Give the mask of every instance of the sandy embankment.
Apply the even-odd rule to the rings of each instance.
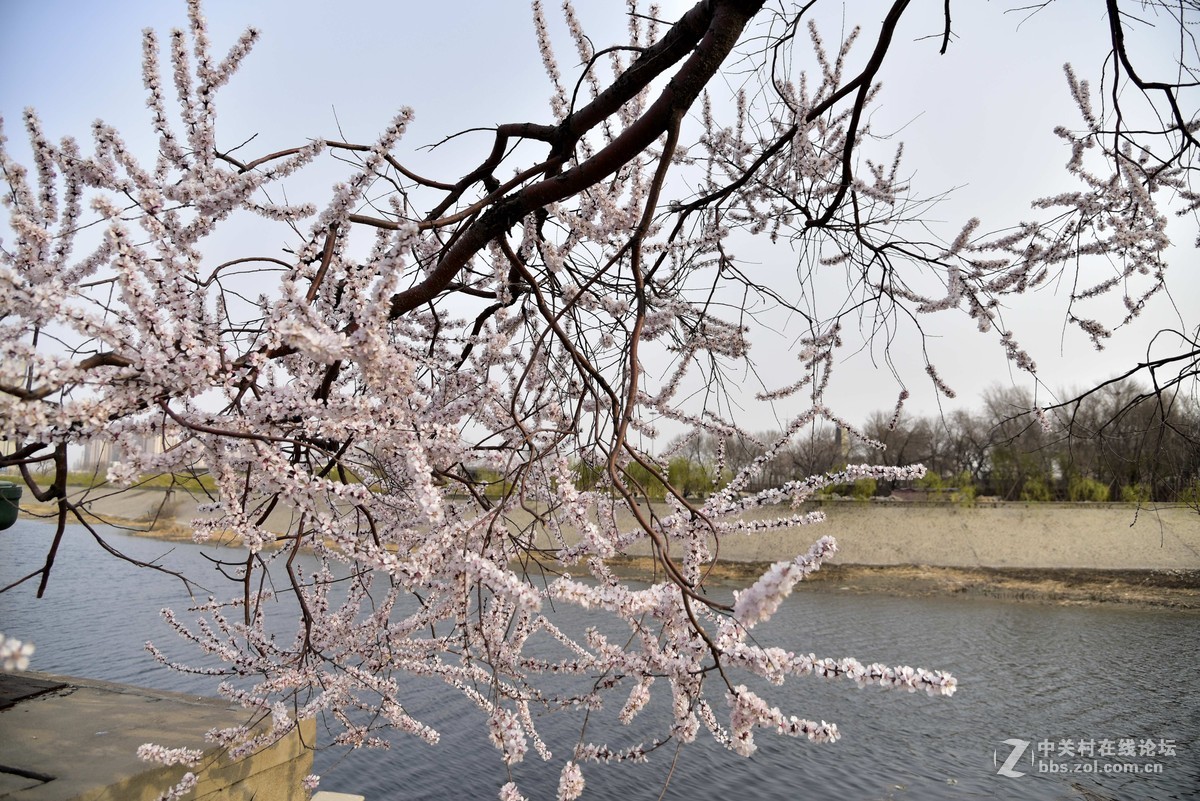
[[[1126,504],[1018,503],[981,504],[970,508],[934,503],[844,501],[823,504],[828,519],[822,524],[745,537],[725,537],[720,545],[721,574],[747,579],[769,563],[802,554],[816,537],[827,534],[838,540],[839,554],[804,584],[817,591],[863,591],[910,595],[953,594],[1064,602],[1121,602],[1200,609],[1200,516],[1195,509],[1180,506],[1137,509]],[[637,562],[645,570],[649,559]]]
[[[802,552],[819,536],[832,535],[840,547],[834,563],[853,565],[919,565],[998,568],[1200,570],[1200,513],[1183,507],[1138,510],[1123,504],[989,504],[966,508],[947,504],[899,502],[847,502],[815,505],[827,514],[826,523],[743,537],[727,537],[721,542],[719,559],[737,562],[773,562]],[[764,518],[779,515],[779,510],[763,509],[752,516]]]
[[[718,554],[721,575],[748,577],[767,564],[802,554],[817,537],[828,534],[838,539],[839,553],[810,583],[815,590],[879,591],[906,594],[969,594],[1072,602],[1105,601],[1147,603],[1200,609],[1200,513],[1187,507],[1136,508],[1121,504],[982,504],[971,508],[920,502],[843,502],[822,504],[828,520],[823,524],[722,539]],[[159,520],[154,536],[187,536],[186,522],[195,516],[196,500],[179,493],[169,501],[162,491],[138,491],[115,495],[96,490],[91,492],[88,508],[103,520]],[[631,570],[653,569],[645,548],[628,561]],[[277,510],[266,527],[282,531],[287,527],[289,512]],[[779,510],[759,510],[755,516],[775,516]]]

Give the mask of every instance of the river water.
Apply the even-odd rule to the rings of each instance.
[[[837,722],[843,737],[838,743],[820,745],[759,732],[755,756],[745,760],[713,744],[705,734],[680,753],[654,754],[646,765],[584,766],[587,799],[657,799],[669,775],[665,799],[709,799],[1020,799],[1032,801],[1067,799],[1194,799],[1200,784],[1200,694],[1197,683],[1200,614],[1114,607],[1072,607],[958,598],[906,598],[799,591],[788,599],[765,634],[792,651],[949,670],[960,680],[953,698],[937,698],[810,678],[792,680],[769,697],[788,713]],[[37,601],[29,584],[0,596],[0,631],[37,644],[32,669],[211,695],[213,679],[177,674],[158,667],[141,649],[147,639],[169,644],[174,637],[157,614],[162,606],[187,606],[180,581],[106,556],[82,527],[70,528],[43,600]],[[317,753],[323,789],[364,794],[369,801],[392,799],[493,799],[507,777],[478,717],[453,693],[431,686],[410,711],[443,734],[437,747],[398,737],[389,751]],[[50,539],[51,527],[24,520],[0,535],[0,587],[37,568]],[[215,580],[214,567],[201,555],[214,549],[113,534],[108,541],[130,555]],[[544,763],[531,752],[513,773],[530,799],[553,797],[561,760]],[[577,718],[545,723],[549,736],[579,728]]]

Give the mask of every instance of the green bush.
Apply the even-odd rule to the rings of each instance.
[[[626,482],[630,490],[636,495],[642,495],[645,499],[653,501],[662,501],[666,495],[666,488],[660,479],[639,463],[633,461],[625,470]]]
[[[940,475],[932,471],[928,471],[920,478],[913,482],[914,487],[929,490],[930,496],[940,498],[942,492],[945,488],[945,483]]]
[[[977,489],[969,472],[965,471],[956,476],[955,481],[956,487],[951,495],[951,499],[955,504],[968,507],[974,506],[977,493]]]
[[[1021,501],[1034,502],[1047,502],[1051,500],[1051,494],[1049,486],[1041,476],[1032,476],[1025,479],[1023,483],[1020,495]]]
[[[579,461],[572,466],[572,470],[575,474],[575,487],[581,491],[589,491],[594,489],[604,475],[604,467]]]
[[[1186,504],[1196,507],[1200,507],[1200,480],[1196,480],[1182,489],[1177,496],[1177,501]]]
[[[837,484],[829,486],[826,491],[818,494],[817,498],[828,498],[832,496],[847,497],[860,501],[868,500],[875,495],[877,488],[877,481],[873,478],[864,478],[849,484]]]
[[[482,491],[483,496],[489,499],[498,500],[506,496],[512,490],[512,482],[504,481],[500,472],[487,468],[479,468],[473,471],[473,477],[476,487],[476,491]]]
[[[684,457],[675,457],[669,461],[667,477],[670,483],[675,489],[686,497],[705,497],[713,490],[713,479],[707,466],[701,463],[695,462]]]
[[[1089,477],[1073,476],[1068,483],[1068,500],[1075,502],[1107,502],[1110,497],[1110,491],[1108,485]]]
[[[875,495],[877,488],[877,481],[873,478],[866,478],[857,480],[850,488],[850,494],[854,499],[863,501],[868,500]]]
[[[1143,483],[1139,483],[1132,485],[1126,485],[1121,488],[1121,500],[1126,503],[1148,503],[1151,499],[1151,491],[1149,486]]]
[[[964,471],[951,478],[947,479],[936,473],[928,472],[921,478],[913,482],[915,487],[929,490],[928,499],[933,501],[950,502],[964,506],[973,506],[977,493],[977,488],[974,483],[970,472]]]
[[[175,488],[195,492],[205,490],[209,492],[216,492],[216,483],[214,478],[207,474],[142,474],[133,485],[134,489],[160,489]],[[70,471],[67,476],[67,485],[92,488],[106,485],[106,471],[102,469],[95,471]]]

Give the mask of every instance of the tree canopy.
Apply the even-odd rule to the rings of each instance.
[[[894,481],[921,477],[922,466],[876,459],[763,488],[757,478],[805,427],[822,420],[881,450],[883,434],[854,427],[825,402],[850,330],[873,332],[886,344],[897,323],[950,314],[991,335],[1019,371],[1037,372],[1019,334],[1003,326],[1002,309],[1049,283],[1071,287],[1067,323],[1097,347],[1165,291],[1170,215],[1197,216],[1195,4],[1105,2],[1112,36],[1091,83],[1070,65],[1062,79],[1078,109],[1056,132],[1069,151],[1063,192],[1038,198],[989,232],[968,211],[945,237],[931,227],[932,202],[913,183],[899,144],[871,128],[898,27],[913,3],[897,0],[838,40],[811,21],[814,6],[743,0],[701,0],[673,21],[631,2],[626,43],[594,43],[564,3],[568,40],[552,41],[541,2],[533,3],[533,34],[552,89],[547,115],[473,130],[478,156],[450,175],[422,175],[405,163],[412,109],[402,108],[373,142],[305,138],[268,153],[223,137],[216,108],[261,34],[250,29],[224,52],[210,39],[198,0],[190,1],[185,29],[144,33],[144,83],[156,148],[135,153],[118,130],[98,119],[88,141],[50,137],[31,108],[23,120],[33,153],[28,168],[0,149],[8,233],[0,254],[0,433],[10,444],[0,466],[17,468],[34,498],[57,503],[56,530],[44,567],[17,583],[45,586],[69,520],[104,538],[82,499],[67,497],[68,446],[107,440],[123,454],[106,478],[124,488],[149,475],[209,475],[216,485],[194,526],[196,539],[239,543],[244,555],[224,565],[231,586],[194,609],[203,626],[172,618],[182,635],[223,663],[221,692],[273,721],[217,735],[240,750],[256,747],[306,717],[329,713],[336,743],[370,746],[383,728],[436,742],[439,734],[406,711],[406,674],[434,677],[459,690],[499,749],[501,798],[520,797],[508,771],[530,753],[562,763],[559,798],[579,796],[583,763],[642,759],[660,747],[710,735],[742,755],[754,752],[756,728],[817,740],[837,739],[837,726],[781,711],[748,684],[811,674],[951,695],[956,679],[940,671],[793,654],[755,640],[752,630],[837,547],[827,536],[725,601],[705,581],[720,539],[821,522],[792,507],[823,488],[862,479]],[[731,379],[751,361],[759,301],[792,314],[796,362],[764,373],[762,398],[799,405],[755,458],[734,464],[722,444],[704,476],[671,462],[703,437],[720,443],[754,425],[738,418]],[[671,699],[655,735],[626,742],[542,742],[535,712],[581,705],[633,720],[654,691]],[[1180,356],[1147,367],[1160,394],[1195,378],[1196,334],[1180,330]],[[322,205],[288,203],[288,181],[324,162],[343,171]],[[1128,41],[1150,25],[1170,30],[1172,71],[1152,75]],[[781,277],[737,258],[743,242],[788,243],[799,264]],[[927,357],[922,376],[899,375],[879,392],[898,420],[911,381],[928,380],[951,396],[950,383]],[[612,559],[642,546],[656,558],[657,576],[647,588],[621,579]],[[605,625],[562,631],[550,609],[563,604],[583,607]],[[804,288],[828,271],[844,277],[844,295],[815,303]],[[957,47],[950,1],[929,51]],[[241,253],[217,260],[207,248],[234,225]],[[305,576],[291,566],[301,548],[316,553],[323,569]],[[264,527],[276,507],[292,510],[287,531]],[[651,444],[662,428],[685,432],[674,449]],[[1092,313],[1101,298],[1119,300],[1114,320]],[[279,638],[277,614],[294,615],[295,636]],[[290,608],[266,604],[276,592],[295,601]]]

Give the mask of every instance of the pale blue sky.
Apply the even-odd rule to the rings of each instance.
[[[414,107],[417,117],[399,152],[404,162],[443,180],[491,147],[486,135],[469,137],[432,155],[411,149],[468,127],[524,120],[547,122],[549,89],[534,42],[528,2],[346,2],[337,7],[312,0],[223,1],[205,5],[216,52],[222,54],[246,25],[260,27],[263,37],[237,77],[218,99],[223,144],[259,134],[248,152],[260,153],[339,133],[353,141],[371,141],[402,104]],[[996,3],[955,4],[955,40],[946,56],[937,56],[938,42],[919,38],[939,35],[941,2],[926,2],[905,26],[882,74],[885,94],[872,122],[877,133],[892,132],[906,143],[906,163],[924,196],[959,187],[936,211],[938,234],[951,239],[966,218],[980,216],[986,230],[1030,217],[1028,200],[1071,187],[1061,168],[1068,154],[1050,130],[1077,120],[1060,68],[1070,59],[1081,74],[1096,76],[1103,62],[1104,19],[1094,2],[1057,2],[1031,20]],[[149,147],[140,68],[142,27],[153,26],[162,33],[185,22],[183,2],[148,0],[99,3],[80,0],[0,0],[0,109],[13,152],[23,153],[20,111],[29,104],[37,108],[51,139],[70,133],[85,140],[90,122],[98,116],[117,126],[138,147]],[[1075,331],[1062,332],[1063,295],[1046,292],[1006,313],[1006,321],[1038,361],[1041,377],[1051,389],[1096,382],[1137,361],[1157,327],[1200,323],[1200,271],[1195,269],[1195,217],[1175,223],[1170,283],[1176,306],[1162,297],[1139,324],[1100,355]],[[979,335],[965,316],[941,315],[923,320],[934,339],[930,352],[945,378],[959,391],[959,404],[977,407],[981,390],[993,383],[1033,384],[1010,369],[993,335]],[[847,418],[860,422],[874,409],[890,409],[896,390],[864,358],[844,366],[832,398]],[[578,2],[590,34],[599,46],[624,40],[624,3]],[[938,403],[918,367],[910,372],[913,411],[934,412]],[[740,254],[786,270],[794,268],[795,256],[782,248]],[[775,370],[791,339],[761,342],[758,360]],[[866,26],[877,24],[883,3],[848,3]],[[575,61],[569,38],[559,36],[560,66],[570,76]],[[840,6],[821,21],[831,41],[838,34]],[[673,19],[691,3],[664,1],[662,17]],[[561,33],[557,2],[547,2],[547,15]],[[867,27],[859,56],[864,56],[874,30]],[[904,339],[897,351],[903,361],[913,341]]]

